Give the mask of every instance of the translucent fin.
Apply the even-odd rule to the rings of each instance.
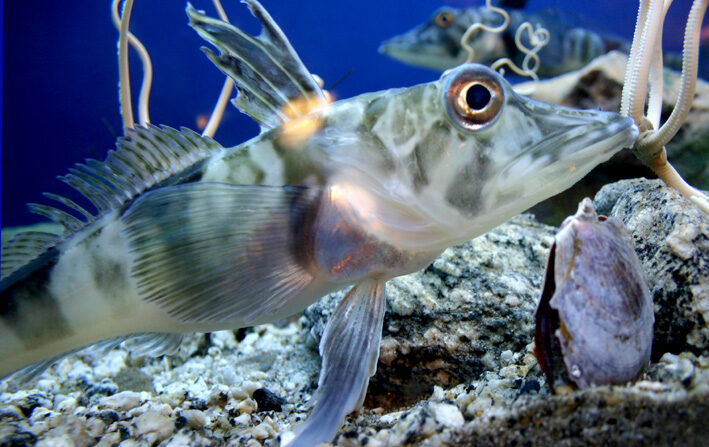
[[[254,37],[225,22],[208,17],[188,4],[186,12],[190,20],[190,24],[200,36],[218,48],[221,54],[217,55],[207,48],[202,49],[217,67],[236,82],[239,94],[234,103],[244,113],[249,115],[265,129],[276,127],[289,118],[293,118],[303,113],[291,102],[297,98],[313,98],[325,102],[324,94],[298,56],[281,30],[261,4],[255,0],[245,0],[252,13],[262,24],[263,30],[259,37]]]
[[[11,381],[19,386],[33,381],[47,369],[62,359],[72,354],[79,352],[95,358],[103,357],[110,351],[122,344],[127,349],[135,356],[145,356],[156,357],[175,353],[184,339],[184,335],[178,334],[152,333],[140,334],[110,338],[91,345],[60,354],[22,368],[1,379]]]
[[[32,382],[48,368],[56,362],[69,354],[62,354],[62,355],[49,358],[42,361],[31,364],[10,374],[5,377],[0,377],[0,379],[17,384],[19,386]]]
[[[105,162],[87,160],[85,164],[78,164],[65,176],[59,178],[78,191],[88,199],[98,212],[93,213],[69,199],[53,194],[45,193],[45,196],[60,203],[78,216],[55,207],[37,204],[29,204],[31,211],[44,216],[64,226],[66,235],[76,232],[103,215],[123,205],[146,190],[163,182],[168,183],[222,147],[211,139],[203,137],[188,129],[175,130],[166,126],[160,127],[150,125],[128,130],[125,137],[119,138],[116,150],[110,151]]]
[[[117,337],[98,342],[92,345],[83,347],[59,354],[44,360],[31,364],[12,373],[5,377],[0,377],[0,379],[10,381],[18,385],[24,385],[36,379],[47,369],[64,358],[72,354],[79,352],[85,353],[95,358],[103,356],[116,347],[125,340],[125,337]]]
[[[130,351],[133,356],[144,356],[157,357],[163,355],[171,355],[177,351],[185,336],[178,334],[153,333],[145,333],[136,335],[129,337],[123,342],[123,346]]]
[[[137,200],[123,218],[127,226],[127,234],[136,258],[132,272],[138,283],[139,291],[142,297],[163,307],[171,316],[190,323],[218,322],[243,325],[250,324],[261,315],[276,312],[287,304],[312,282],[313,276],[296,260],[294,236],[298,231],[303,215],[318,198],[319,190],[315,188],[253,185],[232,185],[216,183],[196,183],[162,188],[149,192]]]
[[[320,344],[320,353],[323,359],[318,388],[313,398],[315,406],[308,419],[296,429],[297,435],[287,447],[307,447],[331,441],[347,414],[360,408],[363,402],[370,377],[375,373],[378,360],[385,306],[385,287],[383,282],[375,281],[367,281],[354,286],[338,306],[328,322]]]
[[[29,231],[29,232],[20,233],[2,245],[2,249],[0,267],[0,279],[4,279],[17,270],[38,257],[48,249],[56,244],[61,239],[58,235],[53,233]]]

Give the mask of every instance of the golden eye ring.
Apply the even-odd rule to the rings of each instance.
[[[439,28],[444,29],[450,27],[454,22],[454,17],[450,12],[446,11],[441,11],[436,15],[435,19],[435,23]]]
[[[468,131],[477,131],[487,127],[494,123],[501,113],[504,103],[504,92],[498,74],[487,68],[476,64],[467,67],[451,74],[444,87],[444,100],[447,112],[452,121],[458,126]]]

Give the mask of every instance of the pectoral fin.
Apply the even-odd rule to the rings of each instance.
[[[359,284],[352,288],[333,313],[324,332],[320,345],[320,353],[323,359],[318,388],[313,398],[315,402],[314,408],[308,419],[296,430],[297,435],[287,447],[311,446],[330,441],[341,425],[346,415],[362,406],[370,377],[374,374],[378,360],[385,306],[385,287],[383,282],[370,280]]]
[[[187,323],[218,323],[234,327],[255,324],[262,315],[271,320],[281,317],[277,312],[303,296],[302,292],[313,283],[314,277],[295,254],[294,232],[302,216],[317,198],[318,188],[251,185],[247,186],[216,183],[199,183],[167,187],[150,192],[135,202],[122,218],[126,225],[126,232],[136,258],[132,270],[142,299],[160,304],[172,317]]]

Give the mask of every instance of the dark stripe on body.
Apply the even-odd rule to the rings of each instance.
[[[451,132],[448,124],[441,122],[437,122],[432,126],[430,130],[419,143],[417,143],[409,158],[407,165],[412,179],[412,183],[414,187],[414,191],[418,193],[421,189],[429,184],[429,179],[427,173],[433,172],[445,157],[449,149],[448,138]]]
[[[0,296],[0,318],[16,335],[25,348],[32,349],[44,345],[59,338],[66,337],[73,332],[61,311],[59,302],[48,290],[51,272],[58,260],[60,254],[56,248],[51,248],[47,252],[18,270],[2,281]]]

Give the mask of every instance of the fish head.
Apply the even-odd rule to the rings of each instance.
[[[632,120],[616,113],[593,110],[581,110],[545,103],[517,94],[509,83],[498,73],[481,64],[466,64],[444,74],[438,81],[403,90],[396,95],[371,131],[396,154],[407,188],[412,191],[409,197],[401,194],[398,201],[417,208],[429,222],[434,221],[441,232],[441,247],[468,240],[485,232],[537,203],[570,187],[597,165],[605,161],[621,149],[632,145],[637,137],[638,131]]]
[[[442,7],[435,11],[433,15],[425,22],[402,34],[393,37],[383,42],[379,48],[379,52],[407,64],[441,71],[455,67],[463,63],[469,55],[461,46],[461,38],[472,23],[482,23],[494,26],[502,19],[486,8],[474,8],[463,10],[446,7]],[[473,61],[485,64],[490,64],[499,58],[504,56],[504,43],[499,34],[478,29],[472,33],[468,43],[474,50],[475,57]]]

